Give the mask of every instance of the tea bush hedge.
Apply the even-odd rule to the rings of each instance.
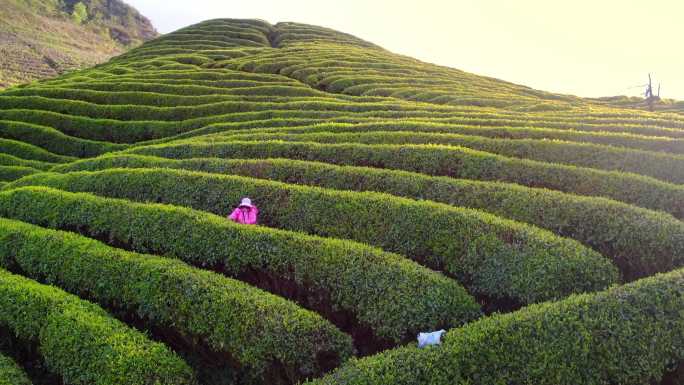
[[[669,215],[602,198],[577,196],[556,191],[496,182],[488,182],[440,177],[394,170],[347,166],[288,159],[233,159],[199,158],[179,160],[137,155],[109,155],[57,166],[52,171],[64,172],[105,170],[111,168],[173,168],[224,174],[233,174],[294,184],[303,184],[342,190],[375,191],[416,199],[427,199],[452,205],[479,209],[499,216],[534,225],[551,231],[558,235],[574,239],[613,259],[626,280],[631,280],[684,266],[684,223]]]
[[[18,166],[0,166],[0,181],[12,181],[28,175],[30,175],[41,171],[30,167]]]
[[[680,269],[593,294],[576,295],[558,302],[533,305],[509,314],[491,316],[450,331],[445,335],[441,346],[419,349],[414,346],[396,349],[363,359],[353,359],[331,374],[311,384],[398,384],[515,384],[532,383],[541,385],[614,384],[635,385],[658,382],[667,371],[684,361],[684,270]]]
[[[420,202],[384,194],[350,192],[284,184],[277,182],[241,177],[166,169],[114,169],[97,172],[82,172],[63,174],[40,174],[17,181],[15,185],[44,185],[69,191],[88,192],[106,196],[141,201],[169,203],[226,215],[243,196],[250,196],[260,208],[260,223],[273,227],[330,237],[344,238],[377,246],[406,256],[455,277],[475,294],[498,299],[510,299],[522,304],[555,298],[562,298],[570,293],[597,290],[617,281],[617,269],[609,260],[575,241],[558,237],[547,231],[477,211],[429,202]]]
[[[399,111],[394,111],[363,113],[358,113],[339,111],[309,111],[296,109],[292,110],[267,110],[238,112],[178,121],[132,120],[133,121],[85,117],[49,111],[28,109],[0,110],[0,119],[19,121],[34,124],[50,126],[71,136],[98,141],[108,141],[118,143],[133,143],[148,140],[160,139],[194,130],[200,129],[213,124],[225,124],[226,121],[234,123],[252,120],[305,118],[310,119],[319,119],[344,118],[354,121],[368,119],[367,115],[377,115],[384,119],[396,117],[397,118],[413,117],[418,113]],[[417,115],[426,114],[431,115],[431,113],[421,113]]]
[[[249,131],[254,133],[258,131],[269,132],[306,133],[331,132],[340,133],[360,133],[382,131],[392,132],[433,133],[472,135],[498,139],[536,139],[559,140],[578,143],[589,143],[677,154],[684,154],[684,140],[674,138],[633,134],[623,132],[589,131],[528,126],[529,127],[484,126],[473,124],[460,124],[426,120],[387,120],[389,121],[363,122],[355,124],[345,124],[329,122],[302,127],[273,130],[266,129]]]
[[[16,362],[10,358],[0,353],[0,385],[32,385],[32,383],[22,368],[18,366]]]
[[[28,167],[36,169],[45,171],[55,166],[55,164],[46,162],[31,160],[23,159],[12,155],[6,154],[0,154],[0,165],[7,166],[15,166]]]
[[[77,158],[54,154],[39,147],[20,141],[0,138],[0,152],[9,155],[27,160],[57,163],[63,163],[75,160]]]
[[[632,149],[625,149],[602,145],[577,143],[552,140],[520,139],[496,139],[467,135],[435,133],[373,131],[358,133],[337,133],[323,132],[311,134],[304,133],[300,134],[242,134],[223,137],[222,140],[254,141],[281,140],[303,142],[338,143],[391,144],[437,144],[453,146],[461,146],[472,149],[512,157],[552,163],[559,163],[605,170],[628,172],[648,176],[671,183],[684,183],[684,156]]]
[[[112,304],[159,326],[174,329],[187,338],[199,340],[216,352],[227,352],[241,364],[250,368],[249,376],[266,381],[269,369],[279,371],[281,376],[294,375],[288,382],[322,374],[324,370],[337,365],[349,357],[353,350],[350,338],[317,315],[302,309],[289,302],[240,282],[209,272],[189,267],[180,261],[128,252],[106,246],[99,242],[70,233],[46,229],[16,221],[0,219],[0,263],[7,268],[15,266],[31,278],[56,284],[68,291],[94,300],[105,306]]]
[[[52,287],[43,285],[0,269],[0,325],[10,330],[20,339],[36,344],[48,368],[62,377],[64,383],[77,385],[150,384],[195,384],[194,375],[188,366],[164,345],[148,340],[145,335],[128,327],[111,317],[99,307]]]
[[[238,225],[217,216],[180,207],[143,204],[35,187],[0,192],[0,215],[53,228],[75,228],[87,235],[109,240],[140,252],[151,252],[183,260],[194,265],[222,270],[227,274],[237,276],[246,271],[263,271],[278,279],[295,282],[302,290],[291,295],[305,304],[322,312],[333,313],[338,310],[351,312],[362,326],[369,327],[376,337],[399,342],[418,330],[427,328],[455,326],[480,316],[479,305],[454,281],[398,256],[353,243],[317,238],[294,233],[259,227]],[[255,283],[269,286],[268,274],[264,281]],[[273,288],[288,295],[288,284],[283,289]]]
[[[183,143],[160,144],[125,150],[130,153],[180,159],[203,157],[236,158],[270,158],[277,157],[301,160],[319,161],[333,164],[376,167],[417,172],[437,176],[515,183],[531,187],[541,187],[581,195],[604,197],[646,208],[667,212],[679,219],[684,219],[684,186],[667,183],[638,175],[552,164],[506,157],[464,148],[430,145],[401,145],[329,144],[273,141],[200,143],[188,141]]]
[[[81,158],[92,157],[113,151],[121,150],[128,147],[125,145],[95,141],[68,136],[57,130],[51,127],[43,126],[21,122],[0,120],[0,137],[24,142],[44,149],[54,154]]]
[[[277,110],[298,110],[356,112],[371,112],[376,110],[391,111],[402,111],[406,109],[403,104],[382,103],[351,103],[343,101],[333,102],[318,101],[314,97],[310,101],[298,102],[266,103],[222,102],[196,106],[161,107],[134,105],[101,105],[75,100],[62,100],[56,104],[52,99],[39,96],[3,96],[0,100],[0,109],[29,109],[42,110],[98,118],[126,120],[144,120],[175,121],[199,118],[230,113],[254,111]],[[424,109],[427,111],[440,110],[434,107]]]

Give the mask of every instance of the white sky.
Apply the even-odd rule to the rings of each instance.
[[[203,20],[222,17],[239,18],[260,18],[270,22],[291,21],[319,25],[347,32],[396,52],[434,63],[494,77],[548,91],[587,96],[638,95],[643,89],[633,87],[645,83],[649,72],[653,73],[655,86],[662,82],[661,97],[684,100],[684,0],[419,0],[344,0],[125,0],[150,19],[160,32],[166,33]]]

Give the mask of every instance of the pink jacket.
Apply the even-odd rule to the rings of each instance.
[[[255,205],[250,208],[243,211],[243,209],[239,207],[234,210],[228,217],[228,219],[241,224],[257,224],[257,218],[259,210]]]

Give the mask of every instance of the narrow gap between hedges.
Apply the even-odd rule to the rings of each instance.
[[[654,384],[663,385],[680,385],[684,384],[684,360],[680,360],[678,364],[676,364],[673,370],[666,372],[662,380],[659,384],[657,382]]]
[[[524,307],[524,305],[516,301],[507,298],[503,299],[499,298],[493,298],[483,295],[473,293],[469,291],[469,294],[473,296],[478,304],[480,305],[483,312],[486,317],[494,313],[507,313],[516,311]],[[447,275],[449,278],[455,279],[453,276]]]
[[[276,295],[296,302],[299,306],[312,311],[326,319],[345,333],[351,335],[357,356],[365,356],[398,346],[390,340],[380,338],[375,335],[370,327],[361,323],[352,312],[345,310],[335,310],[330,299],[330,293],[318,288],[313,288],[299,284],[293,280],[277,276],[268,270],[260,269],[245,269],[236,275],[226,274],[227,268],[221,263],[211,266],[193,267],[212,271],[227,277],[241,281]],[[73,232],[89,238],[97,240],[113,247],[129,251],[136,252],[129,244],[116,239],[112,239],[106,234],[91,235],[92,234],[85,226],[62,226],[60,230]],[[339,359],[336,355],[319,356],[319,365],[326,370],[331,370],[337,366]],[[400,343],[406,343],[412,340],[412,336]]]
[[[358,356],[370,355],[396,346],[391,341],[378,338],[369,327],[361,324],[352,312],[343,310],[333,310],[329,292],[319,289],[313,289],[307,286],[299,284],[293,280],[279,277],[266,270],[248,269],[241,272],[234,278],[293,301],[305,308],[313,311],[325,318],[344,332],[351,335]],[[224,266],[216,266],[212,270],[227,276]]]
[[[215,352],[207,346],[170,328],[156,325],[151,320],[139,316],[133,311],[126,309],[123,305],[107,304],[106,307],[111,315],[128,325],[144,333],[153,340],[163,343],[169,347],[180,356],[191,366],[201,384],[206,385],[229,383],[244,383],[240,379],[245,376],[245,368],[229,354],[225,352]],[[276,370],[269,370],[269,381],[274,384],[287,384],[292,383],[283,379],[283,375]],[[96,302],[89,298],[92,302]]]
[[[13,359],[25,372],[31,381],[33,385],[65,385],[60,376],[50,372],[47,368],[42,357],[38,351],[38,342],[18,339],[12,331],[0,325],[0,352]]]
[[[404,256],[407,260],[412,260],[422,266],[435,272],[439,273],[463,286],[463,287],[475,300],[479,304],[481,309],[485,316],[491,315],[496,312],[501,313],[509,313],[520,309],[526,305],[511,298],[497,298],[478,293],[472,292],[473,285],[469,280],[463,277],[458,277],[446,270],[443,266],[432,263],[424,256],[418,256],[414,255],[412,259]]]

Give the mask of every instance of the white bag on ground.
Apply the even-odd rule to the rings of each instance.
[[[419,333],[417,338],[418,340],[418,347],[421,348],[431,345],[439,345],[441,342],[441,336],[447,332],[443,329],[438,331],[432,332],[423,333]]]

